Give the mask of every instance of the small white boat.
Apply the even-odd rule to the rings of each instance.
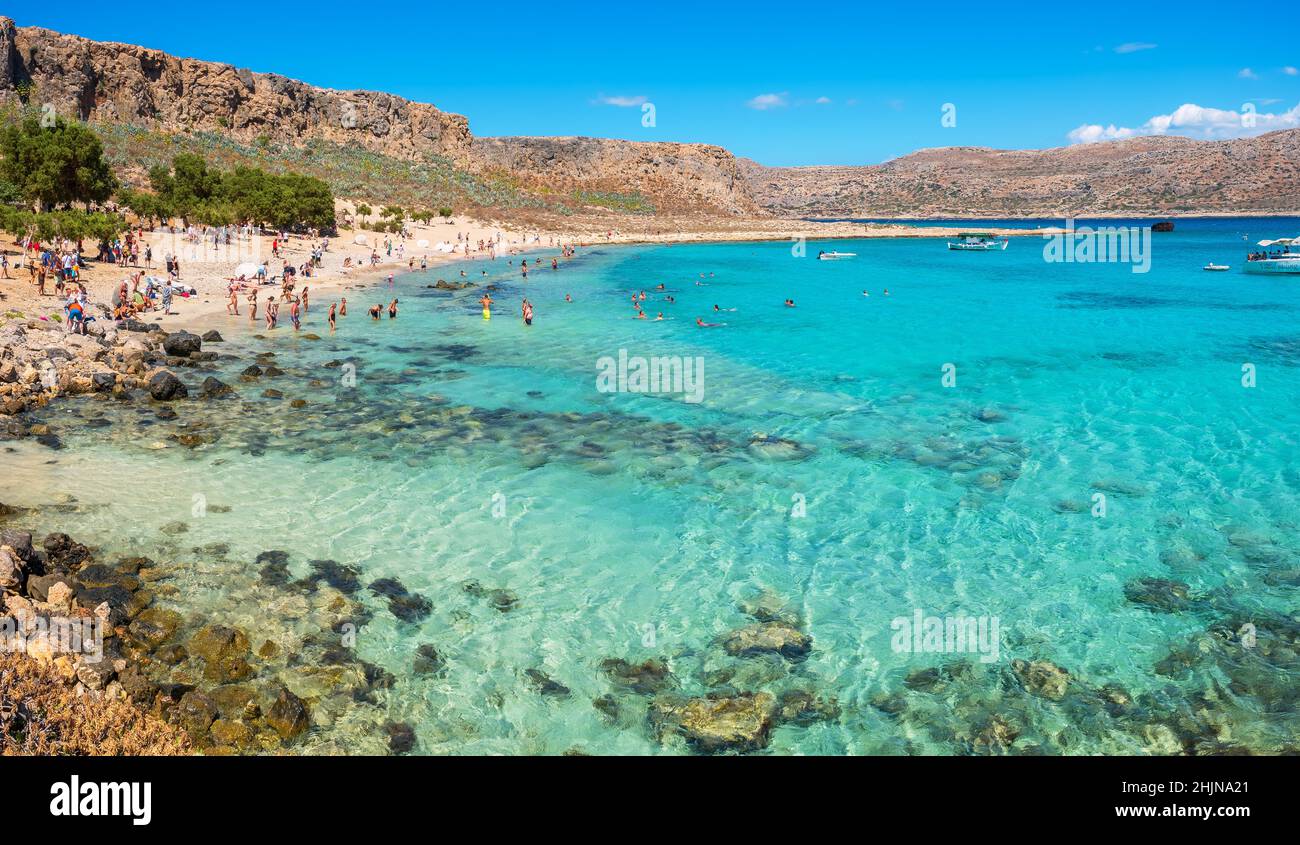
[[[1230,265],[1221,265],[1210,263],[1203,267],[1203,270],[1208,271],[1221,272],[1230,270]]]
[[[1009,242],[1006,238],[999,238],[991,233],[969,232],[958,233],[959,240],[946,242],[948,250],[967,251],[984,251],[1005,250]]]
[[[835,251],[828,252],[824,251],[820,251],[818,255],[818,260],[839,260],[852,258],[856,257],[856,253],[835,252]]]
[[[1300,236],[1293,238],[1283,238],[1259,241],[1257,246],[1264,247],[1262,251],[1249,254],[1243,268],[1244,272],[1254,274],[1300,274]],[[1298,251],[1292,251],[1293,246]]]

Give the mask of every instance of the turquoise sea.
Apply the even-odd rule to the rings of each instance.
[[[74,399],[41,412],[64,448],[7,443],[0,501],[34,509],[22,521],[100,547],[102,556],[146,554],[171,574],[155,603],[181,611],[190,626],[222,621],[279,646],[258,677],[279,677],[312,703],[313,727],[304,752],[383,753],[389,721],[413,727],[419,754],[690,753],[692,745],[651,718],[655,697],[809,692],[823,704],[818,718],[776,720],[761,754],[1163,753],[1282,750],[1297,734],[1296,585],[1300,583],[1300,280],[1241,274],[1247,241],[1300,234],[1300,220],[1204,219],[1153,236],[1150,273],[1132,273],[1129,264],[1045,263],[1041,238],[1014,238],[1005,252],[960,253],[925,238],[810,243],[800,259],[787,242],[591,248],[524,281],[505,259],[438,268],[348,292],[350,314],[329,337],[319,299],[304,324],[319,340],[231,321],[211,371],[178,369],[194,396],[208,374],[233,385],[239,398],[174,402],[177,420],[159,420],[150,400]],[[620,353],[703,360],[703,398],[598,391],[598,360]],[[892,621],[922,615],[997,618],[998,656],[897,651]],[[721,643],[758,600],[812,638],[807,657],[731,656]],[[292,579],[327,571],[369,618],[341,629],[323,580],[311,590],[268,575],[268,550],[285,552]],[[601,665],[607,658],[664,660],[673,676],[654,694],[624,688]],[[349,630],[348,655],[388,674],[361,694],[320,666]],[[451,293],[426,287],[463,269],[471,281],[496,285],[494,318],[480,319],[477,288]],[[1070,673],[1065,695],[1045,694],[1020,662],[1046,661]],[[393,613],[381,578],[428,600],[427,612]],[[628,298],[642,289],[664,322],[638,321]],[[400,296],[400,318],[371,322],[366,306]],[[240,380],[257,355],[284,374]],[[817,262],[818,249],[857,252],[854,260]],[[537,306],[531,328],[517,316],[524,294]],[[185,449],[172,435],[198,432],[205,445]],[[1232,264],[1227,274],[1201,271],[1208,261]]]

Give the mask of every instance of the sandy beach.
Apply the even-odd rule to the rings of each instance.
[[[770,218],[618,218],[616,228],[608,218],[595,217],[565,221],[570,225],[530,228],[507,222],[454,217],[424,224],[409,220],[406,238],[365,227],[340,228],[311,277],[300,279],[297,290],[308,287],[317,314],[351,291],[392,274],[405,273],[425,260],[434,282],[433,269],[458,261],[509,261],[513,255],[536,251],[558,252],[563,245],[585,248],[603,245],[767,241],[812,241],[857,238],[953,238],[959,230],[951,227],[823,222]],[[161,277],[166,254],[181,255],[181,285],[194,288],[196,295],[174,297],[171,316],[153,310],[145,316],[169,329],[217,329],[235,317],[227,313],[227,292],[236,268],[240,263],[266,261],[274,277],[285,260],[297,267],[308,261],[318,239],[292,233],[280,246],[280,258],[272,256],[273,234],[238,239],[228,248],[206,251],[184,240],[183,234],[146,230],[144,240],[153,248],[153,268],[125,267],[88,260],[81,276],[93,304],[110,303],[115,288],[139,271]],[[19,244],[5,243],[12,279],[0,280],[0,321],[39,319],[63,314],[63,299],[52,294],[52,282],[47,284],[47,295],[39,297],[25,267],[14,267],[22,252]],[[1036,236],[1050,229],[990,229],[1007,237]],[[338,201],[340,219],[354,219],[356,202]],[[499,243],[496,253],[476,250],[480,241]],[[240,319],[246,319],[246,292],[240,292]],[[435,249],[440,242],[454,246],[452,253]],[[262,301],[277,285],[263,285]],[[379,254],[378,264],[370,265],[371,250]],[[384,245],[391,240],[391,255]]]

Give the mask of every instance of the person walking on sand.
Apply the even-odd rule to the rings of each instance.
[[[229,290],[229,299],[227,307],[228,315],[239,316],[238,305],[238,293],[236,288],[232,285]],[[168,278],[170,283],[170,275]]]
[[[11,278],[8,271],[9,263],[6,252],[0,252],[0,274],[5,279],[9,279]]]
[[[164,315],[172,315],[171,306],[174,289],[171,279],[167,277],[164,282],[162,289],[162,302]]]

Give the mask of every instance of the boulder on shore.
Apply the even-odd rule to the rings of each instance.
[[[180,398],[186,398],[188,394],[187,388],[174,374],[167,370],[159,370],[148,380],[148,387],[151,397],[158,401],[168,401]]]
[[[163,341],[163,349],[169,355],[181,357],[186,357],[201,350],[202,340],[198,335],[185,331],[179,331],[168,334]]]

